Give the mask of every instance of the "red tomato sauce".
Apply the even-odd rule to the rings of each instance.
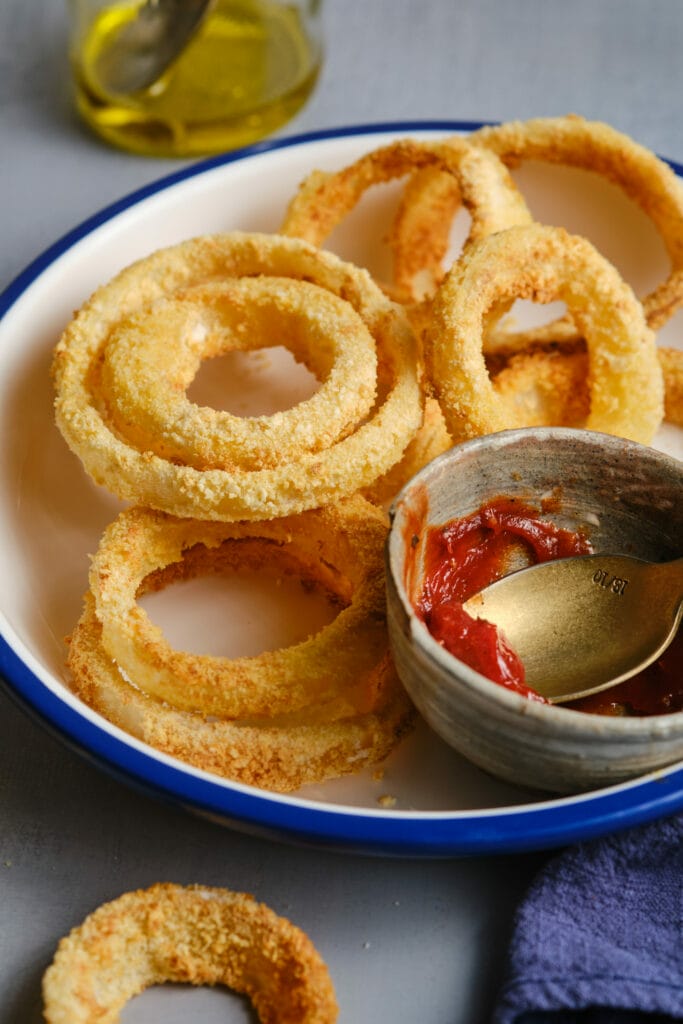
[[[424,539],[424,574],[415,608],[431,633],[444,648],[484,676],[531,699],[546,702],[544,698],[526,685],[523,663],[495,626],[487,621],[471,617],[462,606],[473,595],[522,564],[534,564],[559,558],[590,553],[592,549],[588,540],[583,534],[561,528],[540,516],[538,509],[516,498],[500,497],[489,502],[469,516],[429,529]],[[683,709],[683,632],[658,662],[644,672],[609,691],[572,703],[575,709],[593,713],[616,715],[652,715]]]
[[[617,716],[646,716],[671,713],[683,710],[683,630],[679,629],[675,638],[660,658],[639,674],[611,689],[565,705],[589,713]]]

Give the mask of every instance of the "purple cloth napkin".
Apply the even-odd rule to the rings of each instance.
[[[491,1024],[659,1024],[683,1020],[683,816],[664,820],[565,850],[543,868],[518,910],[510,949],[508,971]]]

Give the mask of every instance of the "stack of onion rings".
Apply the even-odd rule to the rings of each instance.
[[[173,518],[161,512],[135,507],[123,512],[105,532],[91,569],[91,588],[83,615],[69,642],[69,663],[75,692],[96,711],[153,746],[196,766],[250,784],[282,792],[344,774],[384,758],[411,725],[414,713],[393,669],[386,627],[383,551],[387,530],[386,515],[358,495],[337,504],[271,522],[231,524]],[[181,576],[274,564],[331,594],[343,608],[329,625],[302,643],[249,658],[226,659],[175,651],[136,602],[136,595]]]
[[[289,517],[257,523],[220,523],[176,518],[137,506],[122,513],[105,531],[91,566],[90,581],[105,650],[142,691],[175,707],[228,718],[265,717],[298,711],[333,699],[345,702],[344,713],[373,708],[376,694],[365,692],[376,668],[388,650],[384,621],[383,547],[387,532],[384,514],[359,498]],[[135,599],[149,576],[181,562],[184,553],[198,545],[212,550],[232,541],[239,559],[240,541],[259,540],[276,563],[282,553],[305,572],[305,578],[315,580],[324,567],[323,583],[335,587],[335,597],[346,605],[330,624],[304,642],[282,651],[269,651],[257,657],[234,660],[174,651]]]
[[[122,498],[178,515],[220,520],[259,520],[291,514],[334,501],[369,485],[398,462],[422,421],[423,399],[419,377],[416,340],[401,309],[385,298],[366,272],[300,240],[276,236],[236,233],[195,239],[158,252],[130,266],[96,292],[71,322],[58,344],[53,362],[57,423],[67,442],[94,479]],[[200,468],[158,454],[125,438],[125,406],[114,424],[107,407],[114,397],[104,383],[122,382],[112,366],[104,373],[108,346],[117,346],[130,322],[143,330],[154,316],[155,301],[183,300],[185,290],[197,284],[258,276],[277,278],[271,287],[279,289],[282,277],[332,293],[351,306],[375,341],[378,365],[377,397],[369,414],[345,430],[347,435],[323,448],[313,436],[309,450],[300,450],[290,460],[268,461],[267,450],[277,453],[277,441],[268,446],[258,423],[250,425],[259,437],[258,451],[266,463],[262,468]],[[327,317],[329,331],[347,331],[350,315]],[[210,436],[226,422],[207,412]],[[162,422],[171,424],[172,414],[161,408]],[[140,405],[149,410],[153,400],[143,394]],[[199,322],[194,331],[201,338],[204,327]],[[278,300],[272,299],[270,309],[279,309]],[[169,430],[163,444],[173,436]],[[152,428],[142,428],[145,437]]]
[[[158,749],[205,770],[263,788],[286,792],[384,759],[412,723],[414,712],[394,672],[385,622],[383,547],[387,529],[386,514],[356,494],[397,463],[421,424],[423,400],[416,341],[403,311],[384,296],[367,273],[296,238],[237,233],[195,239],[156,253],[127,268],[95,293],[66,329],[54,355],[57,425],[94,479],[137,504],[107,529],[92,567],[83,615],[69,642],[69,662],[74,692],[109,720]],[[188,575],[267,566],[300,577],[305,586],[318,586],[342,608],[332,623],[304,642],[252,658],[219,659],[174,650],[136,602],[138,595]],[[202,360],[231,348],[267,347],[283,343],[323,381],[317,394],[288,411],[248,420],[193,405],[185,393]]]
[[[160,884],[145,890],[132,891],[98,908],[60,941],[53,961],[43,977],[44,1016],[48,1024],[69,1024],[118,1020],[118,1014],[131,999],[149,987],[171,982],[205,986],[224,985],[248,997],[263,1024],[335,1024],[339,1010],[327,967],[305,933],[249,895],[207,886]]]
[[[510,170],[526,158],[588,170],[602,175],[638,204],[659,232],[672,263],[668,278],[642,300],[648,326],[657,331],[683,303],[683,186],[670,167],[649,150],[610,126],[573,116],[534,119],[484,127],[468,136],[466,142],[493,151]],[[586,421],[580,410],[588,409],[588,381],[580,378],[581,369],[586,367],[585,343],[570,316],[539,327],[514,331],[498,322],[504,309],[494,307],[488,313],[482,345],[493,372],[511,359],[513,366],[494,384],[528,426],[555,423],[574,426]],[[433,281],[433,295],[443,274],[444,243],[425,245],[422,240],[430,235],[434,218],[441,219],[444,239],[459,202],[459,193],[452,176],[432,168],[417,171],[408,182],[392,226],[394,272],[398,279],[414,272],[412,253],[419,253],[423,281]],[[680,380],[683,375],[683,353],[675,349],[659,349],[665,384],[665,419],[676,424],[681,417]],[[424,303],[410,314],[429,325],[432,309]],[[464,139],[457,137],[449,141],[459,149]]]

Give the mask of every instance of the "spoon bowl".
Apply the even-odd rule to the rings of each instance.
[[[553,703],[568,702],[611,688],[649,666],[666,649],[677,632],[683,610],[683,559],[656,564],[626,555],[598,554],[561,559],[526,568],[500,579],[465,602],[465,608],[472,616],[485,619],[499,627],[524,664],[526,683]]]

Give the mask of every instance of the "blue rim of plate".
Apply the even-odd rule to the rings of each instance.
[[[22,660],[4,636],[0,636],[0,676],[10,696],[69,747],[133,787],[240,830],[272,838],[357,853],[388,856],[441,857],[512,853],[546,849],[592,838],[674,814],[683,808],[683,764],[628,783],[575,797],[552,798],[539,803],[474,811],[407,812],[346,807],[272,794],[188,770],[142,750],[85,717],[49,689]],[[56,241],[23,270],[0,295],[0,319],[51,263],[97,228],[148,197],[215,168],[279,149],[346,137],[440,131],[467,132],[481,128],[482,122],[440,120],[365,124],[300,134],[266,141],[244,149],[193,163],[130,193],[92,215]],[[683,176],[683,165],[666,161],[679,176]]]

